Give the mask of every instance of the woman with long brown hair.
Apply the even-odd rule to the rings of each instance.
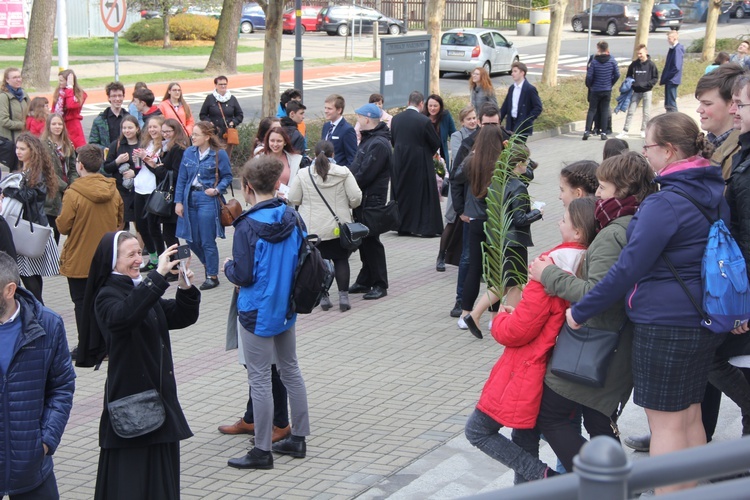
[[[58,76],[59,84],[57,91],[52,97],[53,107],[53,112],[60,114],[64,120],[66,129],[75,148],[77,148],[87,143],[83,130],[81,110],[86,99],[87,95],[78,84],[76,75],[71,68],[60,72]]]
[[[168,86],[162,101],[157,106],[166,119],[173,118],[179,121],[188,136],[192,134],[195,123],[194,117],[188,104],[185,100],[182,92],[180,84],[176,82],[172,82]]]
[[[62,193],[78,176],[75,165],[76,161],[76,152],[65,128],[62,116],[56,113],[48,115],[40,140],[47,148],[52,159],[56,175],[62,181],[55,197],[44,204],[49,224],[54,230],[55,241],[59,243],[60,235],[56,226],[55,219],[60,213],[62,206]]]
[[[477,67],[472,71],[469,83],[470,97],[471,104],[479,115],[483,106],[488,103],[498,106],[497,98],[495,92],[490,76],[484,67]]]
[[[55,173],[51,158],[41,140],[26,131],[16,137],[16,152],[20,167],[18,187],[9,187],[4,189],[3,196],[15,199],[23,204],[23,219],[45,226],[49,226],[44,207],[46,201],[54,198],[60,188],[61,181]],[[43,276],[53,276],[59,274],[59,253],[53,235],[51,233],[43,254],[38,259],[19,254],[16,259],[24,286],[30,292],[42,303]]]

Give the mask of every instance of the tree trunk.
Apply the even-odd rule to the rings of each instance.
[[[171,48],[170,27],[170,20],[171,16],[169,7],[165,7],[162,11],[163,25],[164,32],[163,45],[163,49],[167,49]]]
[[[263,83],[262,106],[263,116],[275,116],[280,94],[279,88],[280,84],[280,60],[282,36],[282,17],[284,5],[284,0],[269,0],[265,2],[259,2],[266,15],[265,48],[263,66]]]
[[[428,0],[426,13],[427,15],[427,33],[431,36],[429,60],[432,62],[430,69],[430,79],[429,84],[430,92],[436,94],[440,94],[439,79],[439,54],[441,29],[443,17],[444,17],[446,0]]]
[[[39,91],[48,91],[50,87],[50,73],[56,16],[57,0],[36,0],[33,4],[29,22],[29,30],[22,71],[23,83],[26,88],[34,88]]]
[[[565,12],[568,4],[568,0],[558,0],[550,5],[551,13],[550,32],[548,38],[544,65],[541,79],[541,83],[548,86],[557,86],[558,65],[561,46],[561,39],[564,22]]]
[[[218,74],[234,74],[237,70],[237,54],[239,26],[242,13],[243,4],[242,0],[224,0],[215,43],[205,70],[207,72],[212,72]]]
[[[718,20],[721,8],[721,0],[714,0],[709,2],[707,14],[706,25],[702,55],[702,61],[713,61],[715,56],[716,39]],[[743,8],[741,5],[739,8]]]
[[[637,59],[637,51],[640,44],[648,45],[649,31],[651,16],[650,14],[648,15],[639,15],[639,19],[633,48],[632,59]],[[651,13],[654,5],[654,0],[642,0],[641,2],[640,13]]]

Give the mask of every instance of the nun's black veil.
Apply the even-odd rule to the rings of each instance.
[[[80,334],[76,366],[81,367],[98,367],[107,353],[107,347],[95,316],[94,303],[100,289],[104,286],[111,275],[116,261],[115,239],[124,231],[106,233],[102,238],[94,254],[89,271],[84,298],[82,321],[80,328]]]

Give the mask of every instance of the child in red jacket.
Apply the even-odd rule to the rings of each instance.
[[[522,299],[515,309],[508,307],[493,320],[491,335],[506,348],[493,368],[483,390],[476,408],[467,421],[465,434],[471,444],[516,472],[516,483],[544,478],[557,473],[538,459],[538,446],[539,434],[535,428],[540,405],[547,363],[558,333],[564,321],[568,302],[560,298],[548,296],[539,282],[530,281],[523,291]],[[560,224],[562,243],[546,253],[557,265],[571,273],[577,272],[586,248],[596,235],[595,204],[594,198],[586,197],[571,201]],[[512,441],[498,432],[503,427],[514,428]]]
[[[45,128],[46,120],[49,113],[49,102],[47,98],[43,97],[36,97],[31,100],[28,111],[25,124],[26,130],[35,136],[40,137]]]

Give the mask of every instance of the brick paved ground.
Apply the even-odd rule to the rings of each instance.
[[[387,252],[390,287],[388,297],[377,301],[362,301],[361,296],[352,296],[352,310],[342,314],[336,309],[298,316],[298,355],[309,393],[312,431],[305,460],[276,455],[274,471],[240,471],[226,467],[227,459],[245,454],[249,444],[246,437],[219,435],[216,426],[234,422],[244,412],[248,384],[235,352],[224,351],[226,317],[231,289],[223,276],[220,288],[204,293],[200,319],[192,328],[171,332],[179,397],[195,436],[182,443],[182,494],[185,499],[280,498],[352,498],[364,494],[364,498],[449,498],[508,485],[506,469],[471,450],[462,435],[464,422],[477,400],[481,386],[503,348],[490,339],[476,340],[467,332],[460,332],[448,314],[454,302],[456,267],[439,274],[433,269],[439,240],[397,237],[393,232],[383,237]],[[93,496],[98,457],[98,423],[102,407],[105,372],[79,368],[73,413],[54,460],[61,496],[65,499],[87,499]],[[541,164],[529,191],[533,198],[547,202],[545,219],[533,225],[534,248],[530,249],[530,258],[559,242],[557,223],[561,217],[557,179],[562,163],[582,159],[601,159],[602,140],[581,141],[579,132],[530,142],[533,157]],[[71,347],[76,344],[73,311],[64,277],[46,278],[44,296],[48,306],[64,315]],[[231,228],[227,239],[218,242],[222,260],[230,254]],[[360,269],[357,255],[351,260],[353,276]],[[679,101],[683,108],[693,107],[692,98]],[[632,405],[630,411],[642,422],[641,412]],[[204,270],[196,265],[197,280],[202,280]],[[632,138],[631,145],[640,147],[641,139]]]

